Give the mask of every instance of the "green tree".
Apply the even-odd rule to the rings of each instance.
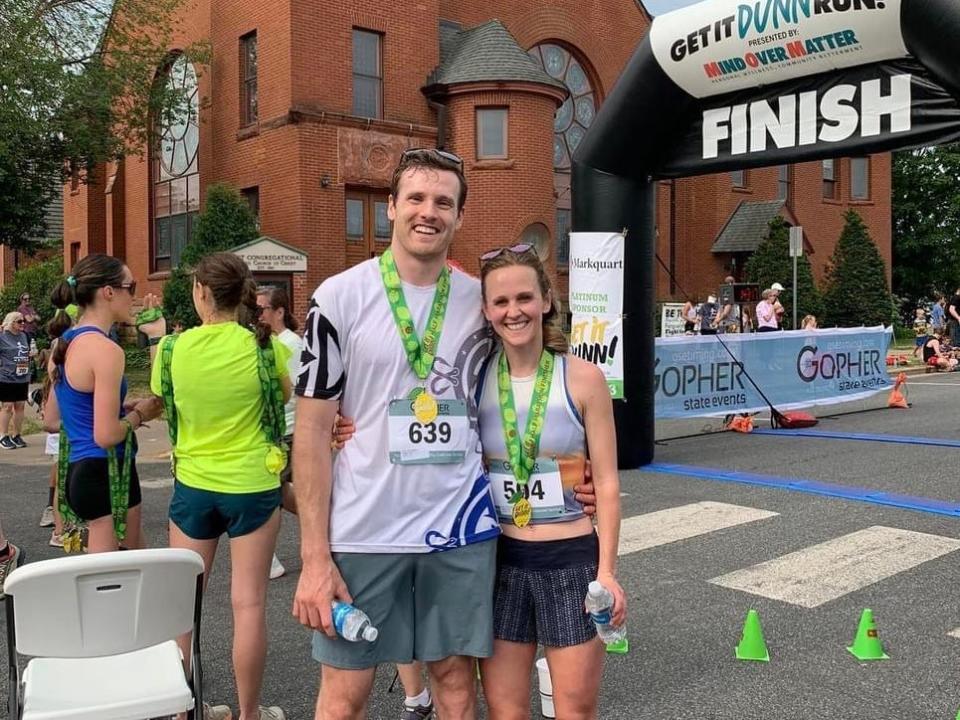
[[[51,295],[54,288],[63,278],[63,258],[58,254],[43,261],[28,266],[14,274],[12,281],[0,289],[0,318],[9,312],[17,309],[21,293],[28,292],[31,297],[31,304],[37,311],[41,319],[38,329],[38,342],[42,343],[46,336],[44,325],[53,317],[54,311],[51,301]]]
[[[862,219],[857,212],[850,210],[845,214],[845,224],[828,265],[826,281],[827,288],[824,295],[825,317],[821,327],[837,326],[842,327],[870,326],[893,323],[896,314],[892,297],[887,284],[885,264]]]
[[[146,148],[153,121],[168,125],[188,108],[186,89],[154,80],[164,66],[178,26],[177,13],[185,0],[1,0],[0,5],[0,209],[0,243],[32,252],[37,249],[32,240],[42,234],[44,209],[67,177],[74,173],[84,182],[99,164]],[[203,63],[209,53],[205,42],[183,50],[194,63]]]
[[[767,237],[758,247],[746,264],[745,273],[748,280],[760,285],[761,289],[770,287],[775,282],[781,283],[786,289],[780,294],[780,301],[786,311],[782,319],[784,328],[788,329],[792,328],[793,291],[792,284],[793,261],[789,254],[789,227],[782,217],[776,217],[771,221]],[[808,258],[805,254],[798,259],[797,270],[798,304],[797,310],[798,324],[806,314],[811,314],[820,317],[822,313],[822,297],[816,285]]]
[[[906,306],[915,308],[918,302],[929,299],[937,291],[953,294],[960,278],[960,171],[960,143],[895,153],[893,157],[893,261],[892,276],[894,293],[903,299]]]
[[[163,299],[164,315],[173,322],[180,322],[186,329],[199,324],[192,298],[192,269],[201,258],[212,253],[231,249],[254,240],[259,236],[255,218],[249,206],[236,189],[225,183],[218,183],[208,187],[203,211],[199,215],[190,243],[184,248],[178,267],[174,269],[164,288]]]

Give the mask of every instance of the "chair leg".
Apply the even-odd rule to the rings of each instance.
[[[16,637],[14,619],[14,602],[12,596],[8,595],[5,598],[5,607],[8,655],[8,720],[19,720],[21,713],[21,693],[19,669],[16,647]]]

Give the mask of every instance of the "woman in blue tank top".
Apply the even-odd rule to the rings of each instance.
[[[583,605],[589,584],[596,579],[613,595],[612,625],[621,626],[626,618],[626,597],[616,578],[620,509],[615,429],[610,394],[601,369],[567,353],[567,341],[560,328],[547,274],[532,245],[519,245],[483,254],[481,272],[484,313],[501,343],[483,371],[478,396],[481,441],[501,524],[495,597],[493,657],[482,661],[482,680],[491,720],[516,716],[516,708],[529,705],[531,672],[539,644],[544,646],[553,686],[557,718],[595,718],[605,650]],[[574,497],[574,486],[583,482],[588,447],[596,498],[597,531]]]
[[[54,390],[45,408],[45,425],[53,433],[62,425],[69,447],[64,499],[69,511],[88,526],[88,552],[116,551],[121,543],[128,548],[143,547],[140,506],[141,494],[134,458],[133,433],[140,425],[160,415],[162,403],[153,398],[126,405],[125,357],[122,348],[108,338],[108,332],[113,323],[129,321],[136,283],[129,268],[116,258],[94,253],[77,262],[70,275],[53,291],[52,302],[59,309],[75,303],[81,308],[79,324],[63,333],[52,356]]]

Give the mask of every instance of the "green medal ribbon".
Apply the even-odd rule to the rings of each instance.
[[[414,372],[420,380],[426,380],[432,369],[439,343],[450,292],[450,274],[448,268],[444,266],[437,281],[433,302],[422,341],[418,337],[411,313],[405,299],[400,278],[391,250],[387,249],[380,258],[379,266],[388,301],[409,363]]]
[[[126,537],[130,482],[133,453],[133,430],[128,423],[124,444],[124,454],[122,468],[118,464],[116,448],[110,448],[107,452],[109,489],[115,537],[122,542]],[[65,431],[61,428],[59,442],[59,450],[57,470],[58,507],[63,523],[63,546],[66,553],[82,551],[81,531],[84,523],[71,508],[66,498],[66,480],[69,462],[70,446]]]
[[[519,488],[510,499],[511,504],[517,503],[523,496],[523,488],[528,482],[534,468],[540,442],[552,380],[554,364],[554,354],[545,349],[542,353],[539,361],[525,429],[522,440],[520,436],[512,386],[506,354],[501,352],[498,363],[498,384],[500,412],[508,458]]]

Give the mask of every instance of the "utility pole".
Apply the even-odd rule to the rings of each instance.
[[[797,268],[798,258],[803,254],[803,230],[802,226],[794,226],[789,228],[789,254],[792,259],[793,273],[792,295],[793,307],[793,329],[798,330],[797,309],[798,296],[797,277]]]

